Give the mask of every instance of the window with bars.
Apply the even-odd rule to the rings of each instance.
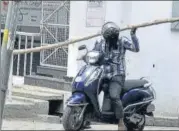
[[[179,17],[179,1],[171,1],[173,2],[172,5],[173,3],[172,8],[172,17],[174,18],[175,17]],[[179,22],[175,22],[171,24],[171,30],[174,31],[179,31]]]

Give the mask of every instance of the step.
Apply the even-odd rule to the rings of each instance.
[[[41,75],[50,76],[56,78],[64,78],[62,77],[67,75],[67,68],[57,67],[42,66],[37,66],[37,72],[35,72],[39,75]]]
[[[56,130],[63,130],[63,128],[61,124],[60,125],[61,121],[61,118],[57,116],[43,115],[40,115],[42,114],[29,118],[4,118],[3,121],[2,129],[5,130],[53,130],[51,129]]]
[[[41,121],[45,122],[48,122],[60,124],[62,123],[62,116],[46,115],[44,114],[38,114],[40,115],[36,115],[38,116],[33,119]]]
[[[37,114],[41,114],[48,115],[49,109],[49,105],[48,101],[40,100],[29,98],[22,97],[16,96],[12,96],[12,100],[10,101],[11,100],[6,100],[4,111],[4,118],[30,118],[36,116]]]
[[[21,84],[22,85],[14,85],[12,92],[12,95],[17,96],[19,96],[29,98],[44,100],[49,102],[49,112],[50,114],[52,110],[52,114],[57,113],[63,113],[63,109],[64,109],[66,105],[65,103],[67,99],[71,96],[71,92],[62,90],[53,89],[49,88],[41,87],[34,86]]]
[[[14,120],[12,119],[19,120],[28,120],[26,119],[33,121],[42,121],[48,123],[48,122],[52,123],[56,123],[61,124],[62,122],[62,116],[47,115],[45,114],[37,114],[37,115],[27,118],[23,117],[25,118],[2,118],[5,120]]]
[[[12,95],[17,96],[19,96],[23,97],[36,99],[49,101],[50,100],[63,100],[63,93],[59,92],[56,91],[58,90],[55,90],[47,88],[33,86],[23,85],[19,85],[15,86],[12,90]]]
[[[66,82],[65,80],[56,78],[52,78],[44,76],[32,75],[31,76],[29,75],[27,76],[25,76],[24,79],[24,84],[29,85],[35,86],[46,87],[53,89],[55,89],[67,91],[71,91],[71,82]]]

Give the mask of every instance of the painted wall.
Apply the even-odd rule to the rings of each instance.
[[[143,76],[146,76],[150,78],[152,82],[157,94],[156,107],[156,115],[169,116],[178,116],[179,98],[178,91],[179,93],[179,83],[178,79],[179,69],[179,61],[176,59],[179,55],[179,32],[172,32],[170,29],[170,24],[163,24],[161,25],[155,26],[138,29],[137,34],[139,38],[141,50],[140,53],[135,53],[127,52],[126,56],[127,70],[127,78],[139,78]],[[106,21],[113,21],[120,25],[121,27],[127,24],[135,24],[144,22],[156,19],[165,18],[170,18],[172,15],[172,1],[122,1],[106,1],[106,15],[105,17]],[[85,28],[86,8],[86,1],[72,1],[71,4],[71,9],[70,32],[70,38],[74,38],[92,34],[97,32],[100,28]],[[92,48],[94,43],[95,39],[92,39],[69,46],[68,76],[75,76],[75,75],[82,64],[82,62],[76,62],[76,57],[81,54],[77,51],[77,47],[81,44],[87,44],[89,48]],[[129,36],[129,31],[126,31],[121,34],[124,35]]]
[[[170,29],[170,24],[161,24],[163,25],[154,26],[141,29],[138,30],[137,34],[140,40],[141,51],[137,54],[133,54],[129,53],[128,54],[130,60],[130,64],[128,64],[128,72],[130,72],[129,76],[134,78],[141,76],[146,76],[150,77],[156,90],[157,94],[157,99],[156,104],[157,108],[156,115],[174,116],[178,116],[179,98],[178,92],[179,90],[178,86],[179,86],[178,76],[179,72],[179,63],[177,59],[179,55],[179,32],[172,32]],[[145,2],[141,1],[133,1],[132,4],[132,20],[131,22],[135,24],[156,19],[169,18],[172,16],[172,1],[149,1]]]

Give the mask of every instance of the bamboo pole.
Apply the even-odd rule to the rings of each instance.
[[[92,38],[97,37],[101,35],[100,33],[98,33],[84,37],[76,39],[70,40],[63,42],[53,44],[39,47],[32,48],[30,49],[25,49],[15,50],[14,49],[13,54],[21,54],[33,52],[40,52],[40,51],[49,49],[58,48],[64,46],[70,45],[71,44],[75,44],[73,43],[84,41]],[[146,22],[141,24],[133,25],[129,25],[123,28],[121,28],[121,31],[123,31],[134,28],[140,28],[150,26],[161,24],[167,23],[171,23],[179,21],[179,17],[175,17],[177,18],[161,19],[155,20],[150,22]]]

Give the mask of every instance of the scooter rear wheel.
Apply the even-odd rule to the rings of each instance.
[[[146,118],[145,120],[145,115],[143,115],[143,117],[141,121],[142,122],[140,122],[136,125],[132,123],[131,123],[124,118],[124,122],[127,129],[127,131],[143,131],[145,126]]]

